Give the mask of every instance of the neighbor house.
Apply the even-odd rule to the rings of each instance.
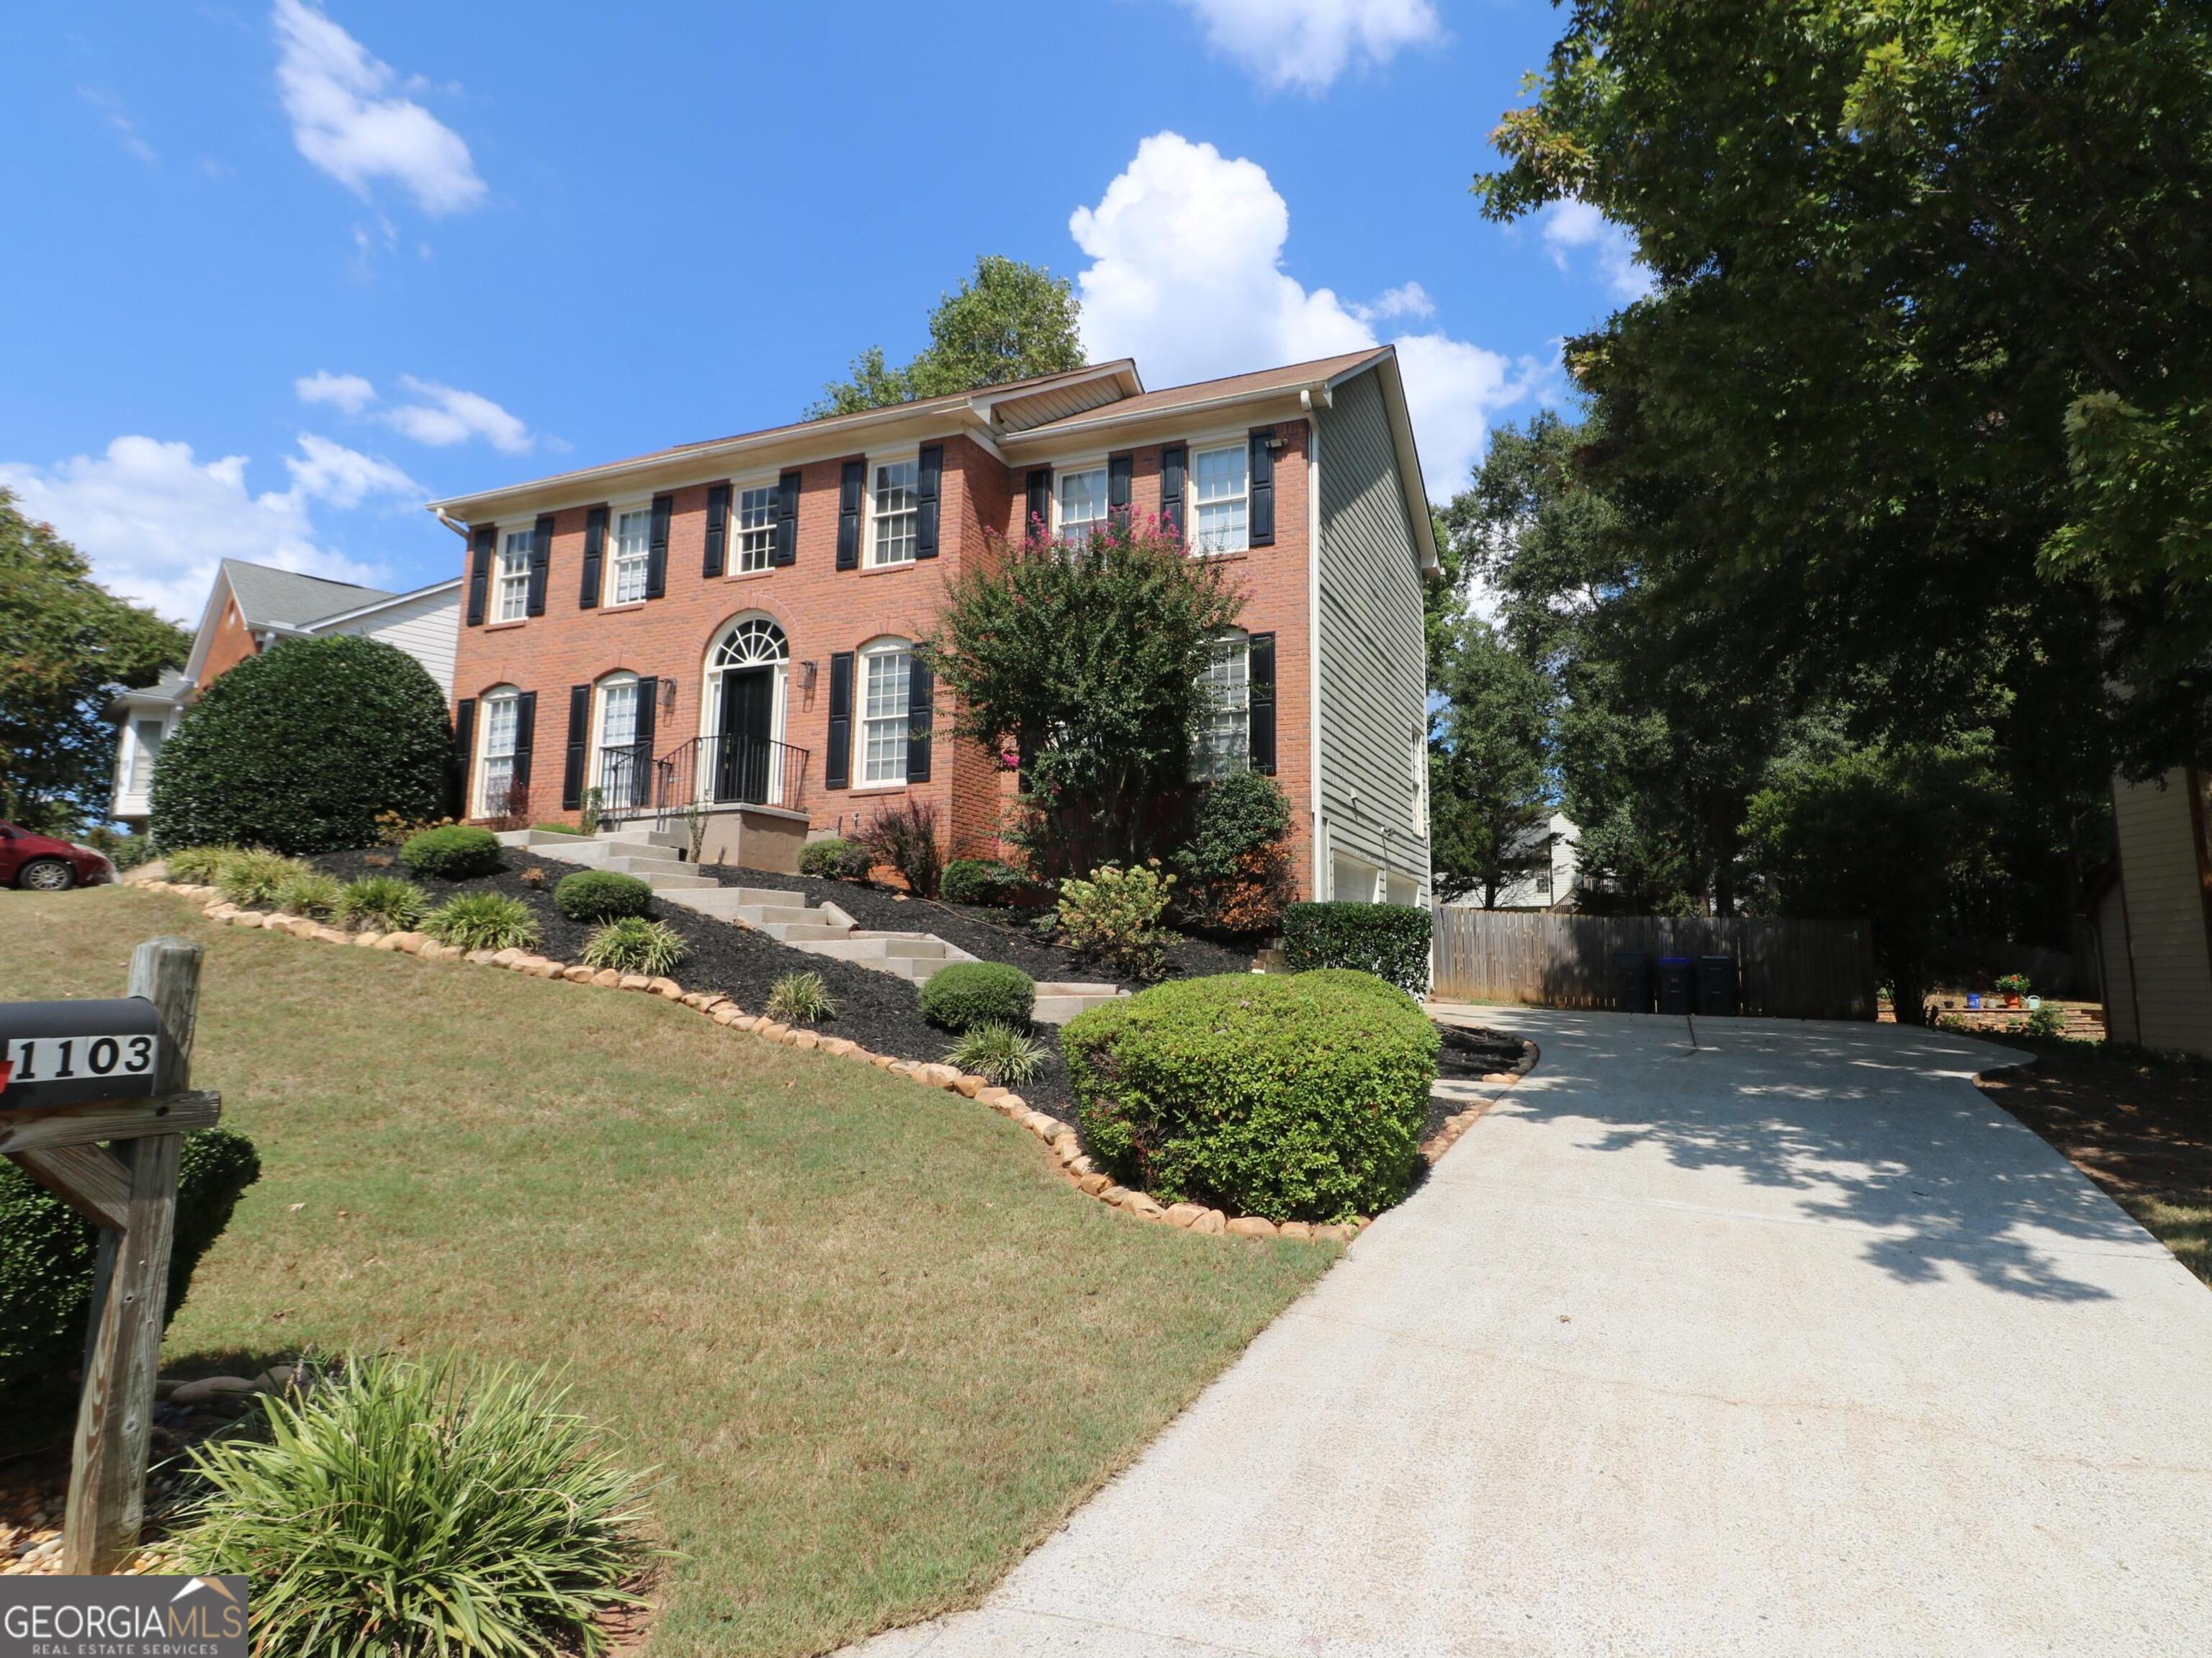
[[[471,817],[572,818],[589,804],[617,822],[702,807],[708,858],[787,870],[806,836],[853,830],[882,806],[908,799],[933,805],[956,852],[992,852],[1015,786],[1009,755],[950,738],[946,707],[915,647],[933,628],[945,582],[1031,525],[1072,536],[1125,512],[1171,525],[1194,557],[1223,562],[1246,595],[1238,629],[1218,641],[1208,677],[1212,709],[1196,744],[1201,770],[1249,766],[1274,774],[1294,805],[1297,883],[1306,895],[1419,903],[1428,886],[1421,575],[1437,566],[1431,528],[1396,356],[1389,347],[1151,392],[1128,361],[686,446],[441,501],[433,508],[471,538],[454,716]]]
[[[240,662],[288,639],[347,633],[376,638],[402,648],[421,663],[450,699],[462,581],[454,578],[400,594],[240,561],[224,560],[219,568],[184,670],[165,671],[155,686],[120,693],[110,706],[120,726],[111,817],[141,828],[149,814],[153,763],[168,734],[199,691]]]
[[[2207,832],[2212,808],[2206,774],[2195,767],[2175,768],[2160,779],[2135,784],[2115,779],[2112,793],[2116,854],[2092,895],[2108,1036],[2157,1049],[2212,1054],[2212,833]]]

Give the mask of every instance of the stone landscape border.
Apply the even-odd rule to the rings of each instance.
[[[720,1025],[786,1046],[863,1062],[919,1083],[972,1098],[1030,1130],[1051,1151],[1065,1179],[1083,1193],[1139,1219],[1209,1235],[1347,1243],[1371,1222],[1364,1215],[1343,1224],[1277,1223],[1258,1216],[1230,1216],[1219,1210],[1188,1203],[1163,1204],[1148,1193],[1118,1185],[1083,1152],[1074,1127],[1030,1107],[1018,1094],[945,1063],[905,1060],[872,1052],[856,1042],[748,1013],[725,995],[687,991],[674,979],[567,964],[524,950],[469,950],[437,943],[419,932],[350,933],[304,916],[251,909],[222,899],[217,889],[142,876],[125,884],[203,902],[203,914],[220,923],[341,945],[410,954],[420,960],[486,965],[547,980],[652,994],[685,1006]]]

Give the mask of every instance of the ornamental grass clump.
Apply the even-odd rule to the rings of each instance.
[[[294,873],[277,886],[272,896],[278,909],[294,914],[318,919],[329,919],[334,913],[343,894],[343,886],[336,878],[312,869],[303,869]]]
[[[1004,1023],[987,1023],[971,1027],[945,1054],[945,1062],[999,1086],[1020,1087],[1034,1080],[1043,1068],[1048,1056],[1044,1047],[1020,1029]]]
[[[236,853],[240,848],[225,845],[203,845],[179,848],[163,854],[167,878],[182,885],[211,885],[224,860]]]
[[[210,1442],[193,1452],[194,1467],[210,1488],[174,1546],[195,1574],[245,1576],[252,1582],[252,1633],[256,1652],[354,1658],[532,1657],[550,1651],[602,1654],[609,1646],[599,1616],[640,1601],[625,1588],[646,1558],[644,1481],[620,1461],[598,1429],[564,1408],[567,1394],[544,1375],[503,1368],[472,1374],[453,1359],[356,1358],[300,1394],[265,1398],[265,1432]]]
[[[824,981],[818,973],[805,972],[787,975],[775,981],[763,1006],[770,1018],[788,1023],[809,1023],[835,1017],[837,1009]]]
[[[360,878],[343,886],[333,913],[339,924],[362,931],[388,932],[411,931],[420,925],[428,904],[421,889],[398,877],[380,876]]]
[[[425,916],[419,929],[437,942],[466,950],[521,949],[533,946],[542,940],[542,928],[521,901],[496,893],[476,892],[455,896]]]
[[[580,962],[592,967],[663,976],[674,969],[689,954],[689,947],[680,934],[665,923],[627,915],[605,923],[594,931],[580,953]]]
[[[214,884],[225,901],[251,908],[273,901],[280,888],[300,875],[310,872],[307,866],[282,854],[261,849],[230,851],[220,859],[215,869]]]

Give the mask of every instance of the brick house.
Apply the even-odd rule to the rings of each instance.
[[[1230,563],[1246,598],[1238,633],[1217,643],[1201,764],[1269,769],[1294,803],[1297,875],[1304,894],[1418,903],[1426,897],[1425,689],[1420,576],[1437,567],[1432,532],[1395,354],[1389,347],[1148,393],[1130,361],[695,444],[432,504],[468,542],[453,716],[470,817],[574,817],[592,791],[605,818],[629,820],[698,800],[710,811],[707,857],[787,870],[806,837],[854,829],[883,803],[912,798],[933,803],[957,853],[991,852],[1015,784],[1003,756],[952,738],[944,705],[912,646],[930,631],[945,580],[1036,519],[1072,534],[1124,508],[1178,525],[1194,556]]]

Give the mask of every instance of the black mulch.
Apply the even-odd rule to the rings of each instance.
[[[691,953],[672,975],[688,990],[726,995],[750,1012],[761,1012],[775,982],[794,971],[819,973],[838,1007],[837,1015],[814,1026],[824,1034],[846,1037],[877,1052],[909,1060],[940,1060],[954,1038],[921,1018],[915,985],[894,975],[793,949],[758,932],[700,914],[663,899],[655,905],[655,914],[684,938]],[[462,891],[489,890],[518,898],[530,908],[544,932],[540,951],[562,962],[576,963],[593,928],[563,917],[552,901],[553,886],[579,866],[542,856],[543,848],[508,849],[506,868],[494,875],[459,881],[417,880],[434,902]],[[1041,1077],[1017,1090],[1037,1108],[1072,1121],[1073,1109],[1056,1028],[1039,1025],[1034,1035],[1049,1056]],[[325,854],[311,859],[318,868],[344,881],[377,873],[408,877],[398,863],[371,864],[391,853],[355,851]],[[545,872],[542,888],[523,881],[522,871],[535,867]]]
[[[1486,1075],[1512,1072],[1524,1050],[1524,1042],[1518,1037],[1483,1028],[1463,1027],[1436,1022],[1442,1040],[1437,1065],[1439,1081],[1479,1081]],[[1421,1137],[1424,1142],[1437,1133],[1449,1119],[1468,1108],[1467,1101],[1432,1096]]]
[[[977,957],[1013,965],[1039,981],[1109,982],[1117,977],[1102,963],[1041,939],[1018,910],[914,898],[878,887],[722,865],[700,865],[700,872],[724,884],[801,893],[812,903],[832,902],[868,930],[927,932]],[[1168,977],[1177,979],[1250,971],[1254,956],[1207,938],[1181,935],[1168,951]],[[1119,981],[1125,988],[1140,988],[1134,981]]]

